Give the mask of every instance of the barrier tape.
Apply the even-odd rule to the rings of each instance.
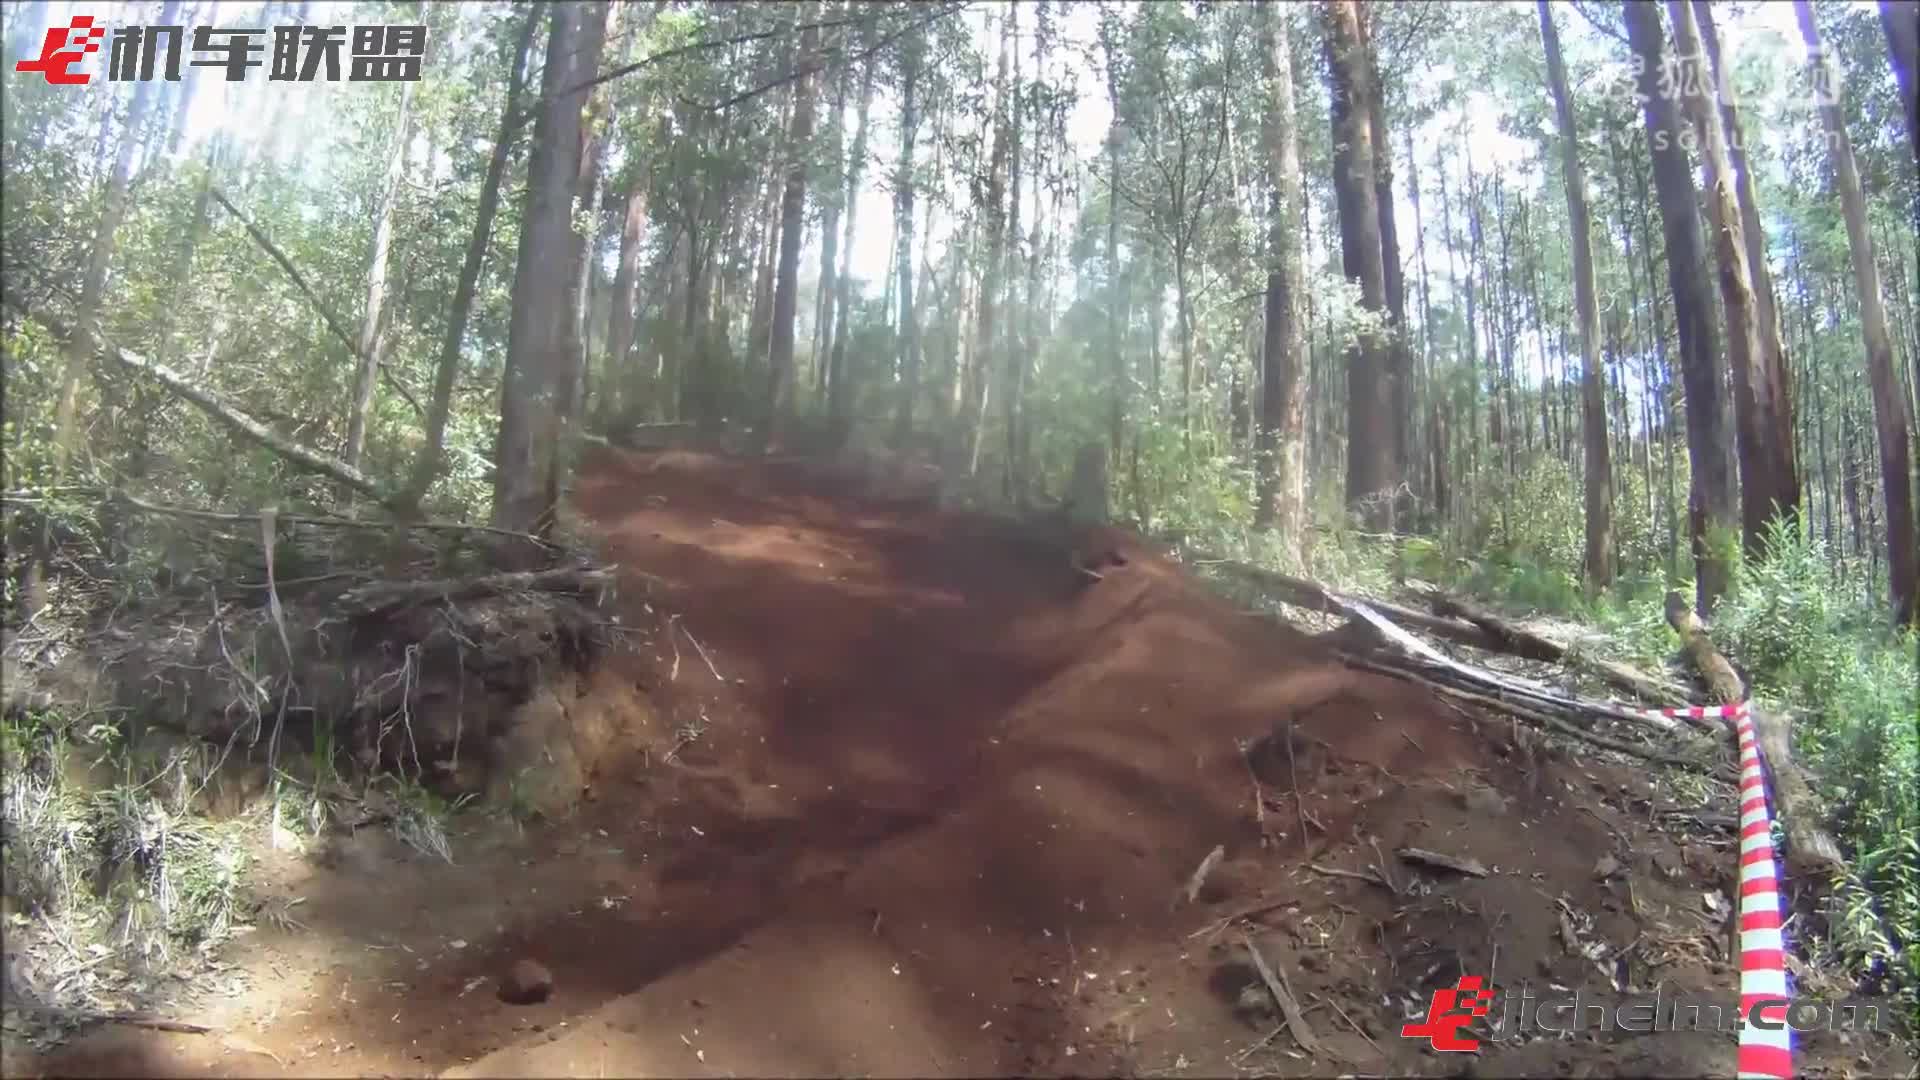
[[[1758,1000],[1771,1002],[1759,1009],[1759,1017],[1770,1022],[1767,1028],[1744,1022],[1738,1036],[1737,1076],[1759,1080],[1791,1080],[1791,1032],[1785,1023],[1789,1000],[1777,868],[1771,840],[1771,822],[1766,793],[1765,770],[1747,702],[1732,705],[1646,710],[1650,715],[1694,719],[1717,718],[1729,721],[1736,732],[1740,764],[1739,799],[1739,841],[1740,1015],[1744,1021]]]

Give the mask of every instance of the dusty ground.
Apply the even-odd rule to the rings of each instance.
[[[1733,998],[1724,924],[1702,901],[1733,883],[1731,834],[1655,832],[1647,825],[1673,799],[1638,771],[1569,759],[1503,722],[1458,711],[1403,683],[1351,673],[1308,637],[1237,614],[1148,550],[1115,536],[1127,562],[1087,578],[1059,551],[910,498],[855,498],[848,479],[790,462],[744,463],[687,452],[607,453],[587,463],[575,502],[623,573],[622,615],[635,640],[581,694],[653,703],[630,754],[600,769],[575,820],[520,829],[477,817],[450,867],[420,860],[379,831],[364,831],[319,858],[277,855],[265,877],[305,928],[260,927],[231,951],[236,994],[208,993],[193,1017],[225,1033],[186,1036],[115,1026],[84,1035],[50,1060],[10,1062],[10,1075],[993,1075],[1733,1075],[1732,1035],[1528,1037],[1453,1056],[1397,1036],[1409,1010],[1463,973],[1613,996],[1619,985]],[[1260,1008],[1236,913],[1304,1006],[1321,1053],[1308,1055]],[[1884,1040],[1803,1040],[1802,1075],[1895,1074],[1909,1067]],[[556,989],[546,1003],[513,1007],[496,997],[497,977],[525,957],[551,969]],[[1491,872],[1480,879],[1399,863],[1393,852],[1409,845],[1476,860]],[[1215,844],[1226,854],[1193,904],[1179,893]],[[1396,890],[1324,870],[1363,873],[1382,852]]]

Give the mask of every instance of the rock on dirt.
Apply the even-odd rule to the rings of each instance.
[[[501,1000],[513,1005],[531,1005],[546,1001],[551,995],[554,985],[553,975],[545,966],[529,958],[522,958],[514,963],[501,982],[499,994]]]

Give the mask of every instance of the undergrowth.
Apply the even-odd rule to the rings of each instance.
[[[1741,671],[1755,700],[1791,716],[1795,755],[1812,776],[1830,829],[1848,858],[1848,866],[1831,885],[1824,927],[1801,944],[1816,956],[1844,966],[1868,986],[1898,992],[1920,1019],[1920,727],[1915,665],[1920,638],[1888,628],[1883,606],[1868,607],[1863,589],[1837,579],[1834,561],[1821,543],[1777,522],[1758,561],[1735,558],[1734,586],[1715,608],[1711,628],[1716,644]],[[1678,642],[1664,619],[1663,595],[1672,586],[1691,596],[1692,584],[1642,569],[1629,570],[1599,595],[1589,596],[1577,575],[1579,552],[1562,544],[1559,562],[1538,557],[1543,547],[1465,552],[1422,539],[1403,544],[1419,553],[1414,568],[1422,577],[1517,612],[1538,613],[1578,622],[1589,632],[1578,644],[1594,653],[1656,671],[1668,666]],[[1315,567],[1322,579],[1367,589],[1379,575],[1350,575],[1346,567],[1356,558],[1377,558],[1378,545],[1348,546]],[[1552,525],[1553,515],[1532,518]]]
[[[1814,959],[1852,971],[1867,992],[1896,992],[1920,1022],[1920,692],[1915,688],[1920,636],[1888,628],[1885,604],[1857,561],[1849,562],[1787,524],[1775,523],[1761,559],[1742,559],[1737,535],[1711,537],[1736,567],[1732,587],[1713,612],[1711,631],[1718,646],[1740,670],[1754,699],[1791,717],[1795,755],[1811,774],[1829,829],[1842,846],[1849,865],[1830,885],[1823,924],[1795,943]],[[1640,474],[1628,471],[1615,504],[1616,577],[1608,588],[1591,594],[1583,581],[1584,533],[1579,478],[1560,460],[1539,459],[1512,478],[1496,467],[1475,471],[1472,502],[1445,516],[1416,505],[1416,516],[1448,519],[1429,535],[1390,537],[1359,530],[1335,491],[1320,488],[1312,500],[1313,531],[1304,552],[1250,526],[1246,480],[1234,462],[1222,458],[1185,487],[1177,487],[1142,525],[1187,547],[1308,577],[1347,592],[1392,597],[1403,579],[1432,583],[1504,610],[1578,624],[1573,643],[1580,651],[1654,671],[1678,667],[1677,639],[1665,620],[1663,599],[1670,588],[1691,596],[1693,584],[1673,571],[1681,558],[1674,514],[1656,515]],[[1172,440],[1163,439],[1142,473],[1146,488],[1172,468]]]
[[[214,822],[189,807],[199,777],[189,752],[176,752],[160,759],[138,760],[104,724],[82,731],[51,712],[25,712],[0,720],[0,762],[4,767],[0,805],[0,862],[4,863],[10,930],[55,947],[43,951],[42,979],[23,988],[47,1007],[82,1007],[99,992],[134,992],[228,939],[242,918],[249,861],[248,822]],[[117,777],[99,789],[74,779],[91,761]],[[10,937],[9,952],[24,943]]]
[[[79,724],[54,711],[16,711],[0,719],[0,856],[6,912],[10,989],[22,992],[8,1004],[85,1012],[117,1002],[139,1001],[162,987],[170,976],[190,974],[257,914],[248,881],[255,854],[267,845],[296,847],[340,824],[347,802],[388,807],[385,824],[402,843],[430,859],[453,862],[450,822],[465,800],[450,803],[407,779],[382,775],[356,795],[338,774],[332,743],[318,739],[310,756],[277,773],[271,794],[229,820],[210,817],[199,800],[220,762],[216,747],[190,739],[160,739],[160,749],[128,745],[121,730],[109,723]],[[300,927],[288,914],[263,908],[257,913],[284,926]]]

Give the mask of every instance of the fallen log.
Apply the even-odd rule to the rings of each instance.
[[[1487,612],[1434,590],[1425,594],[1435,613],[1431,614],[1369,597],[1365,603],[1395,622],[1453,643],[1542,662],[1575,664],[1589,668],[1610,685],[1645,701],[1669,707],[1687,702],[1683,691],[1623,664],[1579,655],[1569,646],[1515,626]],[[1346,599],[1316,583],[1236,561],[1208,559],[1206,564],[1224,569],[1256,585],[1289,604],[1328,613],[1343,613]]]
[[[1345,598],[1313,582],[1233,560],[1217,560],[1209,558],[1203,561],[1208,565],[1227,571],[1252,583],[1286,603],[1330,614],[1347,614]],[[1398,623],[1417,628],[1442,639],[1490,651],[1504,651],[1498,638],[1479,627],[1449,618],[1438,617],[1387,602],[1368,599],[1368,603]]]
[[[1517,676],[1495,673],[1446,657],[1396,625],[1368,601],[1344,599],[1347,613],[1365,624],[1404,658],[1404,665],[1416,667],[1439,680],[1507,698],[1520,698],[1539,708],[1543,706],[1575,717],[1612,719],[1670,734],[1679,724],[1670,718],[1610,703],[1585,701],[1554,692],[1535,682]],[[1706,720],[1694,721],[1704,727],[1717,727]]]
[[[1433,590],[1424,594],[1435,615],[1463,619],[1496,638],[1504,646],[1500,650],[1520,657],[1554,663],[1566,663],[1587,667],[1611,686],[1646,701],[1664,706],[1677,706],[1687,703],[1687,697],[1679,687],[1648,675],[1628,665],[1595,657],[1583,656],[1567,645],[1518,626],[1458,598]]]
[[[1810,784],[1791,756],[1791,728],[1784,713],[1764,711],[1749,702],[1749,713],[1764,760],[1770,773],[1779,821],[1786,836],[1786,869],[1790,877],[1813,875],[1825,877],[1845,865],[1837,842],[1817,824],[1822,817]],[[1746,688],[1738,674],[1716,647],[1689,602],[1677,592],[1668,592],[1664,615],[1681,640],[1683,651],[1702,676],[1714,698],[1725,706],[1747,700]]]
[[[1311,1055],[1318,1056],[1323,1050],[1304,1013],[1280,969],[1274,968],[1260,951],[1250,936],[1242,932],[1242,944],[1251,957],[1262,980],[1278,1007],[1287,1028],[1300,1048]]]

